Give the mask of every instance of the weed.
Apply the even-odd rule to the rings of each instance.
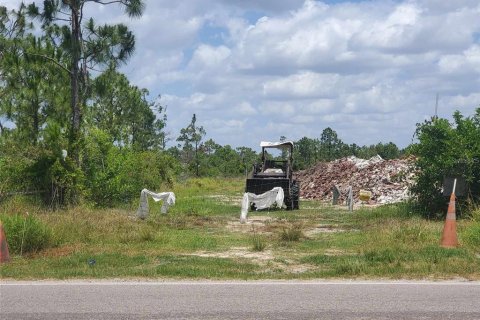
[[[464,243],[474,248],[480,248],[480,220],[471,223],[462,234],[462,239]]]
[[[338,275],[359,275],[364,273],[368,269],[365,263],[364,262],[357,259],[347,259],[342,261],[342,263],[337,264],[334,269]]]
[[[155,237],[154,233],[149,229],[142,229],[140,232],[140,233],[139,237],[141,241],[146,242],[153,241]]]
[[[264,251],[265,247],[266,249],[266,244],[262,237],[256,232],[253,226],[253,235],[251,240],[252,242],[252,251],[259,252]]]
[[[303,235],[302,228],[298,225],[292,225],[292,226],[285,228],[283,228],[280,237],[282,241],[287,241],[291,242],[295,241],[299,241]]]
[[[369,262],[382,263],[391,263],[395,261],[397,259],[396,254],[393,249],[387,248],[389,249],[367,251],[364,255],[365,260]]]
[[[474,207],[476,208],[471,211],[471,220],[475,221],[476,222],[480,223],[480,206],[476,207]]]
[[[174,216],[168,220],[167,224],[172,228],[180,230],[188,228],[187,227],[187,220],[185,216]]]

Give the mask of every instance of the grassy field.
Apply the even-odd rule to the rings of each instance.
[[[343,207],[334,207],[313,201],[301,201],[301,211],[272,210],[249,213],[247,224],[240,224],[240,202],[243,190],[243,180],[225,180],[199,179],[177,184],[174,188],[178,203],[165,215],[160,214],[160,204],[150,201],[150,216],[145,220],[138,220],[135,213],[137,203],[126,209],[97,209],[82,207],[52,212],[20,198],[12,199],[0,203],[0,216],[6,217],[17,214],[33,216],[45,224],[53,237],[50,247],[34,253],[12,254],[12,262],[0,266],[0,275],[4,279],[136,278],[169,279],[312,279],[316,278],[399,279],[480,279],[480,220],[459,220],[457,224],[460,246],[456,249],[445,249],[438,246],[444,222],[426,221],[409,212],[407,205],[394,205],[375,208],[360,208],[351,213]]]

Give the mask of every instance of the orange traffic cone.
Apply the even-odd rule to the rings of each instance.
[[[9,255],[8,246],[6,239],[6,238],[4,230],[3,225],[0,221],[0,263],[8,262],[10,259]]]
[[[448,208],[442,237],[441,242],[441,246],[447,248],[453,248],[458,246],[458,243],[456,229],[456,219],[455,198],[455,194],[456,193],[452,192]]]

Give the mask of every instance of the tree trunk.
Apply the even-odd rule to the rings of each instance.
[[[36,146],[37,144],[38,137],[39,133],[39,123],[38,104],[38,100],[35,100],[32,104],[32,122],[33,120],[32,127],[32,135],[31,137],[32,141],[31,141],[33,146]]]
[[[195,145],[195,158],[196,172],[196,176],[199,177],[199,169],[198,152],[198,143],[196,140]]]
[[[72,37],[71,41],[72,51],[71,72],[70,76],[71,82],[71,124],[69,142],[69,153],[77,165],[79,165],[79,142],[81,126],[81,105],[79,93],[79,76],[80,46],[80,26],[78,9],[75,4],[71,4],[72,18],[72,23],[71,27]]]

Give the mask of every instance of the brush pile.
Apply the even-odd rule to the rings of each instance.
[[[296,179],[301,180],[300,195],[304,199],[332,200],[332,190],[336,185],[341,194],[339,201],[345,200],[347,188],[352,185],[355,202],[360,202],[359,197],[361,191],[371,191],[371,198],[366,202],[370,204],[383,204],[399,202],[409,198],[409,194],[408,190],[414,181],[415,174],[414,165],[414,158],[384,160],[378,155],[368,160],[358,158],[354,156],[349,157],[330,162],[321,162],[310,168],[296,173]]]

